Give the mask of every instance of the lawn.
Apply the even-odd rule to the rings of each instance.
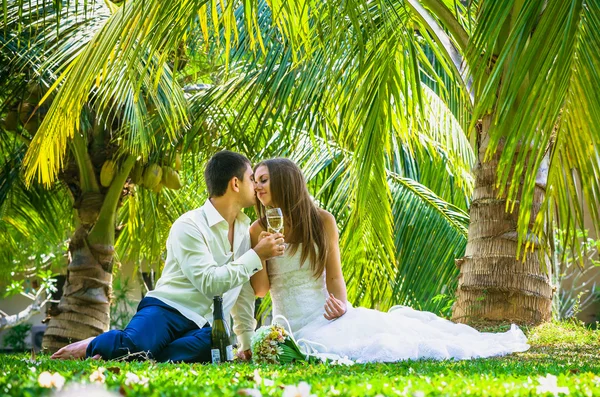
[[[514,395],[547,395],[600,396],[600,332],[588,330],[574,323],[545,324],[527,331],[532,348],[527,352],[500,358],[440,362],[428,361],[342,366],[297,364],[292,366],[260,365],[241,363],[219,366],[195,364],[161,364],[150,362],[137,362],[53,361],[41,354],[32,362],[30,355],[0,355],[0,395],[24,396],[51,395],[65,378],[60,395],[94,396],[107,395],[199,396],[243,395],[306,396],[310,395],[355,396],[384,396],[483,395],[495,396]],[[51,378],[46,372],[61,374]]]

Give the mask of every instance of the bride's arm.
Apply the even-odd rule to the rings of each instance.
[[[254,290],[255,295],[259,297],[264,297],[270,289],[270,283],[269,281],[266,263],[263,260],[263,266],[261,270],[253,275],[250,279],[251,284]],[[259,242],[260,234],[264,231],[258,220],[251,225],[250,230],[251,244],[253,248]]]
[[[332,319],[342,316],[346,311],[347,293],[346,286],[341,267],[341,263],[339,247],[339,234],[335,218],[331,214],[326,211],[321,211],[328,247],[328,254],[326,260],[326,284],[329,294],[325,307],[325,318]]]

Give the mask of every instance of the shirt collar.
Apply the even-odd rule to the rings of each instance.
[[[211,227],[221,222],[226,222],[222,216],[217,210],[208,198],[205,203],[202,207],[206,215],[209,227]],[[251,220],[247,215],[240,211],[236,218],[240,222],[244,224],[250,224]]]

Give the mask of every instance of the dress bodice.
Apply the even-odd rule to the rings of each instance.
[[[296,332],[308,324],[323,316],[327,292],[324,272],[318,277],[314,276],[308,260],[301,264],[301,244],[293,255],[288,248],[283,256],[274,258],[268,261],[268,269],[271,295],[273,304],[273,317],[282,316],[286,318],[290,325],[292,332]]]

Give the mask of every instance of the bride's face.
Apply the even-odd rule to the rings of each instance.
[[[255,189],[258,199],[265,207],[272,206],[272,202],[270,190],[270,181],[269,172],[267,167],[261,164],[255,171],[254,175],[255,185]]]

